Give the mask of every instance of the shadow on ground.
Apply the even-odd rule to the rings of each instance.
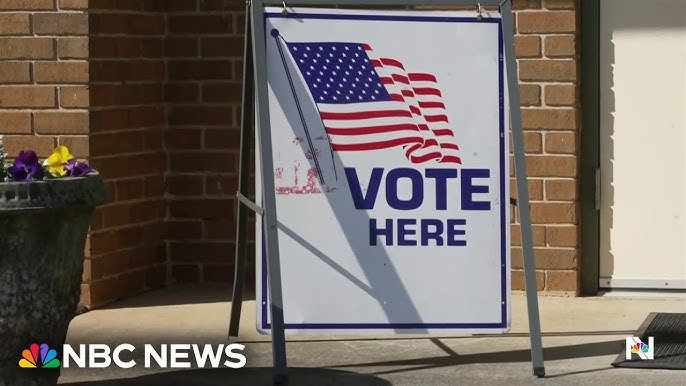
[[[61,386],[165,386],[190,386],[239,385],[261,386],[261,385],[273,385],[273,368],[244,368],[239,370],[228,369],[190,370],[176,371],[147,375],[131,378],[126,378],[110,380],[97,380],[67,383],[60,383]],[[342,386],[390,386],[391,383],[372,375],[354,373],[346,371],[310,368],[289,368],[289,380],[288,385],[309,386],[319,386],[323,385]]]
[[[200,304],[230,302],[232,299],[232,287],[228,285],[220,283],[212,283],[200,286],[192,284],[176,284],[166,288],[153,290],[145,292],[124,300],[115,302],[99,308],[96,310],[165,306],[171,306],[193,304]],[[246,285],[243,301],[255,300],[255,292],[253,286]]]
[[[435,357],[427,357],[403,360],[379,361],[338,366],[338,368],[390,367],[403,367],[398,369],[376,372],[377,375],[420,370],[471,364],[504,363],[526,362],[531,361],[530,350],[518,350],[460,355],[441,341],[437,339],[430,339],[434,344],[447,354],[446,356]],[[606,342],[588,343],[544,348],[543,355],[545,361],[572,359],[587,357],[596,357],[617,354],[623,349],[625,341],[604,341]]]

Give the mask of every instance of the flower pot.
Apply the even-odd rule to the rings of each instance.
[[[59,368],[42,368],[42,358],[36,358],[36,368],[21,368],[19,362],[23,353],[34,343],[45,344],[56,351],[57,359],[61,362],[62,348],[70,321],[75,315],[78,302],[80,298],[85,244],[92,215],[96,206],[103,202],[106,196],[106,190],[101,177],[97,173],[85,177],[52,179],[30,182],[0,182],[0,385],[55,385],[59,376]]]

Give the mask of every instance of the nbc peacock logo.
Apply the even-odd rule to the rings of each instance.
[[[19,361],[19,367],[24,368],[60,368],[60,362],[57,358],[57,353],[54,349],[50,349],[48,345],[44,343],[42,344],[32,343],[28,349],[23,350],[22,357]]]
[[[631,352],[635,354],[642,353],[648,353],[649,351],[649,346],[642,342],[634,344],[631,348]]]

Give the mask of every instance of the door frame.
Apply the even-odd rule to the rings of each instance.
[[[580,296],[597,296],[599,289],[599,263],[600,221],[598,180],[600,164],[600,4],[600,0],[578,0],[580,11],[580,45],[580,105],[581,111],[580,138],[580,207],[581,211],[580,226]]]

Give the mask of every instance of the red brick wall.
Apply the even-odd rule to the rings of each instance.
[[[11,158],[21,150],[31,148],[35,149],[41,158],[47,156],[56,145],[67,145],[74,155],[82,159],[89,158],[89,97],[87,85],[89,81],[88,16],[85,12],[87,1],[63,0],[12,0],[0,2],[0,134],[5,134],[4,141]],[[90,280],[89,266],[87,262],[84,283]],[[90,248],[86,248],[85,257],[90,257]]]
[[[90,255],[85,262],[87,275],[82,298],[83,303],[92,307],[166,283],[167,268],[165,243],[167,210],[164,181],[168,170],[164,139],[166,120],[163,85],[166,79],[164,52],[166,29],[163,3],[158,1],[91,1],[89,12],[90,39],[90,157],[92,165],[104,175],[109,193],[109,201],[97,210],[91,226]]]
[[[233,262],[235,231],[234,219],[235,205],[234,197],[237,189],[237,165],[239,136],[245,2],[241,1],[199,0],[168,2],[168,34],[165,47],[168,75],[166,91],[168,125],[165,141],[170,163],[168,180],[169,220],[168,254],[173,279],[179,281],[228,281],[233,279]]]
[[[56,5],[53,0],[22,1],[7,1],[0,4],[0,100],[0,133],[6,134],[4,140],[9,156],[15,156],[21,149],[34,148],[41,158],[49,155],[55,145],[62,144],[69,146],[77,157],[88,157],[88,100],[85,86],[88,82],[87,16],[70,1],[60,1],[60,12],[56,13]]]
[[[110,200],[95,213],[86,254],[82,303],[93,308],[134,293],[174,282],[199,281],[231,281],[235,233],[234,219],[239,133],[244,20],[244,2],[239,0],[10,0],[0,2],[0,130],[11,155],[24,148],[34,147],[45,157],[55,144],[67,144],[78,157],[86,158],[105,175]],[[578,287],[579,238],[578,203],[578,23],[577,0],[515,0],[517,33],[516,48],[521,89],[538,283],[539,289],[547,291],[576,291]],[[524,289],[518,224],[513,223],[513,289]]]

